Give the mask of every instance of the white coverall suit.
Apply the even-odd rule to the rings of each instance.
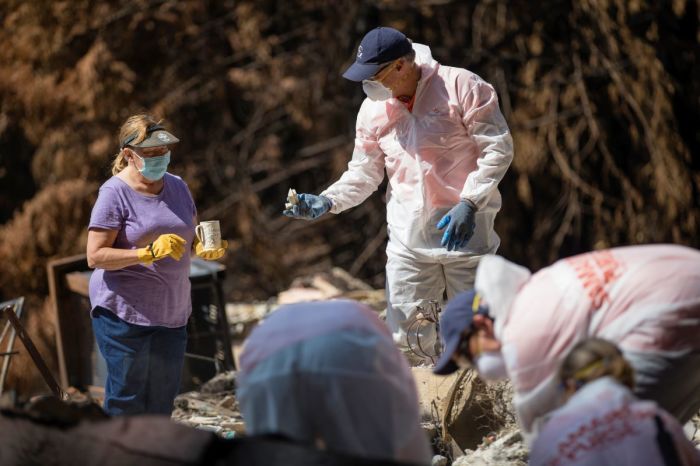
[[[387,194],[388,237],[386,276],[388,309],[387,322],[397,343],[406,345],[406,327],[417,308],[433,300],[442,303],[445,292],[448,298],[473,286],[476,267],[481,256],[497,251],[500,240],[493,228],[495,216],[501,206],[501,197],[497,187],[513,158],[512,139],[493,87],[468,70],[440,65],[433,59],[428,46],[413,44],[421,71],[412,111],[395,97],[383,102],[365,99],[357,116],[355,148],[347,170],[340,179],[320,194],[332,199],[331,213],[338,213],[358,205],[371,195],[383,181],[385,169],[389,179]],[[436,226],[442,217],[461,200],[469,200],[477,206],[474,235],[463,249],[450,252],[440,244],[443,233]],[[422,348],[433,348],[436,337],[434,325],[421,336]]]

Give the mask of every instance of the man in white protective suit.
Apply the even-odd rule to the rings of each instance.
[[[497,250],[500,240],[494,229],[494,219],[501,206],[501,197],[497,187],[513,159],[512,137],[498,104],[497,94],[492,86],[469,70],[441,65],[433,59],[428,46],[412,43],[402,32],[386,27],[379,27],[366,34],[357,50],[356,60],[343,74],[344,78],[361,83],[367,96],[363,102],[357,118],[354,152],[345,172],[337,181],[319,195],[299,194],[297,203],[283,212],[294,218],[315,219],[329,211],[336,214],[360,204],[376,190],[387,172],[389,180],[387,191],[387,218],[389,239],[387,250],[386,282],[388,307],[387,322],[397,343],[406,346],[406,331],[419,306],[425,306],[431,301],[441,302],[473,286],[476,267],[481,257]],[[435,325],[430,325],[421,329],[421,347],[433,349],[436,338]]]

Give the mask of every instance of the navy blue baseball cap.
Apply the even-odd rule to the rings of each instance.
[[[411,52],[412,48],[411,42],[404,34],[397,30],[389,27],[377,27],[366,34],[359,45],[355,61],[343,74],[343,77],[349,80],[359,82],[370,78],[376,74],[382,67],[382,66]]]
[[[433,373],[440,375],[448,375],[459,369],[458,365],[452,360],[452,356],[458,347],[464,331],[472,332],[473,316],[477,314],[488,315],[488,311],[487,307],[481,304],[479,295],[473,289],[457,295],[449,301],[441,315],[440,320],[440,336],[444,344],[444,350],[433,371]]]

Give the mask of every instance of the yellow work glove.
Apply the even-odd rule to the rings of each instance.
[[[199,257],[206,260],[216,260],[221,258],[225,254],[228,244],[226,240],[221,240],[221,247],[217,249],[213,249],[205,250],[202,244],[195,235],[194,242],[194,246],[195,254]]]
[[[150,264],[155,261],[169,256],[176,260],[180,260],[184,252],[186,241],[181,237],[175,234],[170,233],[161,235],[154,241],[144,248],[137,249],[137,254],[139,261],[145,264]]]

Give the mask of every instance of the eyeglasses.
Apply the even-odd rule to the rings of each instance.
[[[389,74],[395,62],[396,61],[393,61],[379,69],[369,80],[372,81],[380,82],[381,83]]]

